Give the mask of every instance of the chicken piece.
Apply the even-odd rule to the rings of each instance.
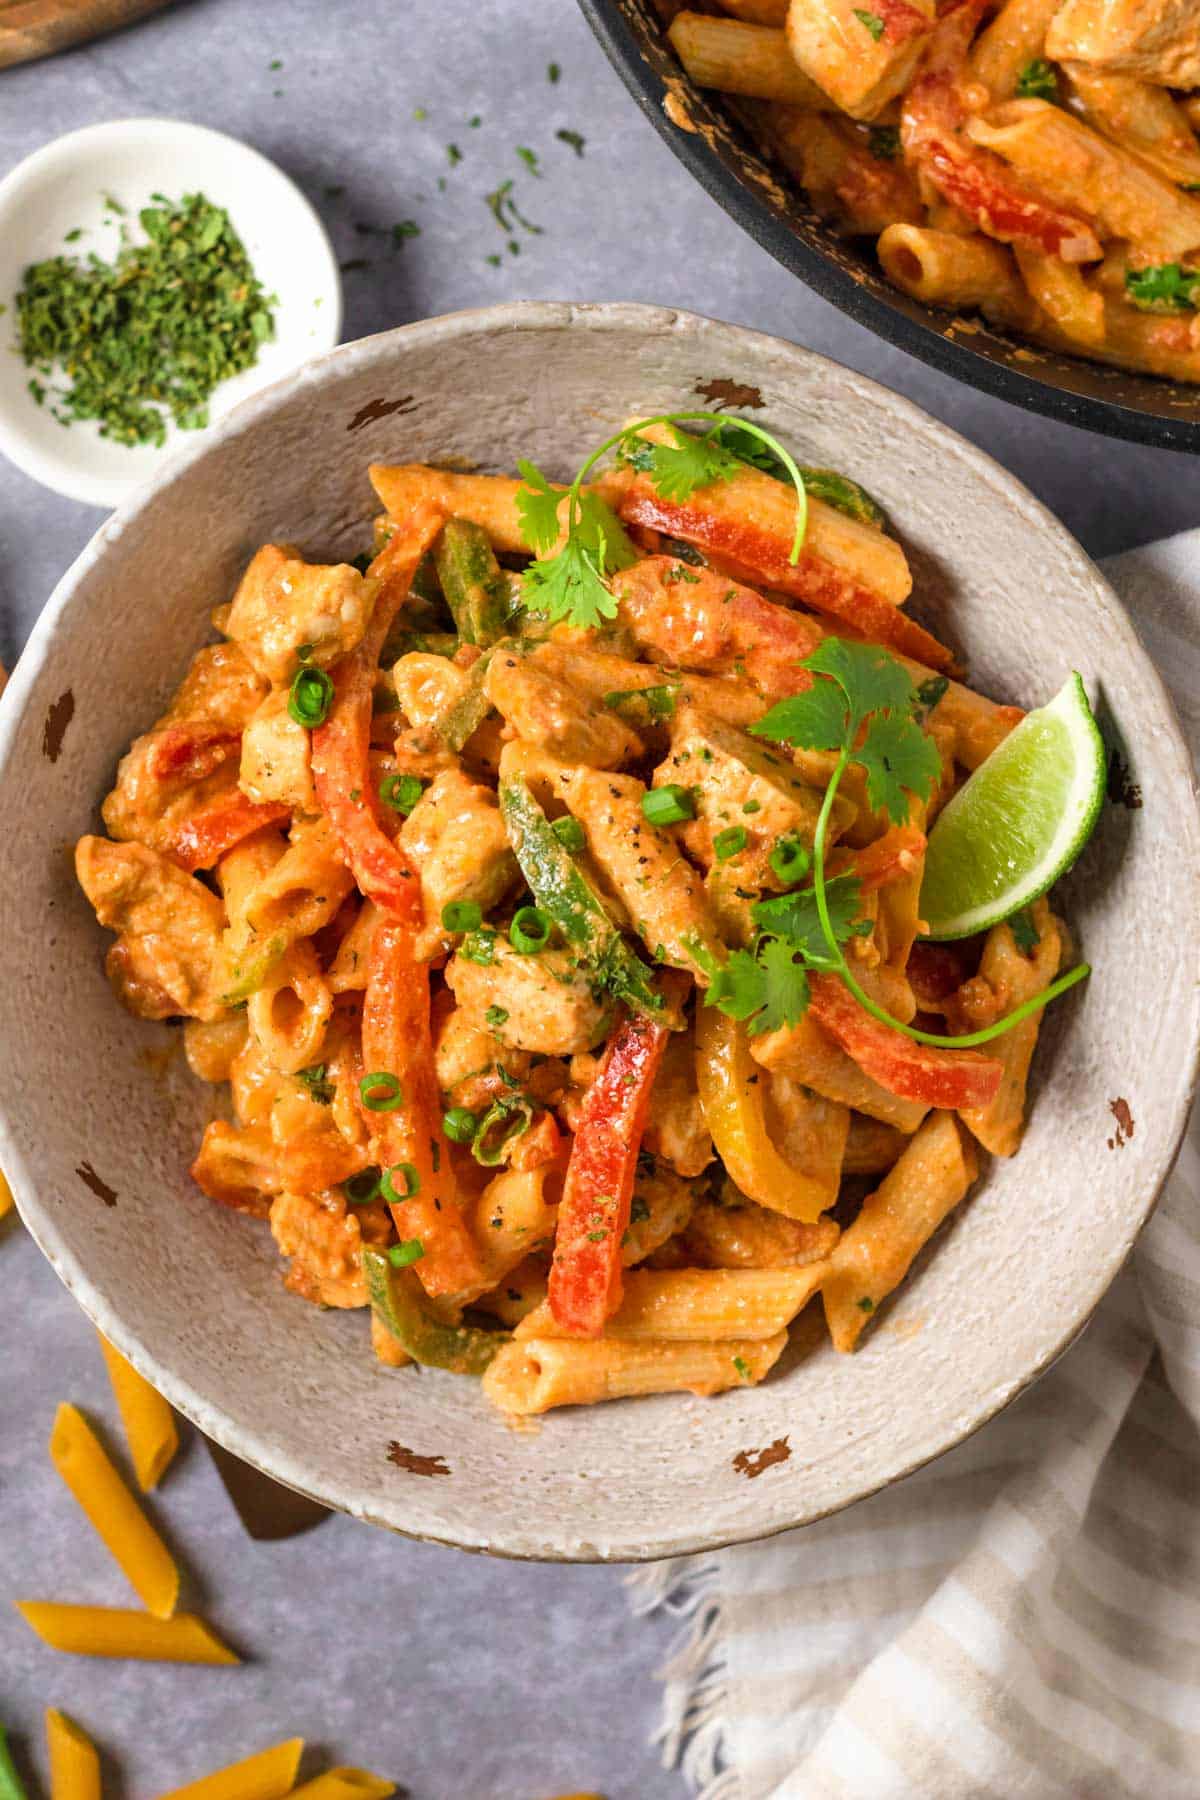
[[[318,810],[310,763],[311,733],[291,718],[288,708],[288,692],[280,687],[269,694],[243,728],[238,786],[253,802],[278,802],[295,812],[314,813]]]
[[[834,101],[840,110],[862,120],[872,120],[907,87],[937,13],[933,0],[876,0],[872,8],[856,8],[851,0],[790,0],[785,30],[790,51],[803,72]]]
[[[343,1193],[331,1191],[313,1197],[284,1191],[272,1199],[269,1215],[271,1231],[282,1255],[293,1259],[284,1283],[290,1291],[319,1305],[341,1308],[363,1307],[369,1303],[361,1256],[363,1243],[381,1248],[391,1237],[391,1225],[385,1207],[378,1203],[348,1209]]]
[[[477,1114],[484,1112],[503,1091],[511,1091],[512,1084],[523,1085],[532,1065],[531,1054],[500,1042],[461,1007],[453,1006],[444,1009],[444,1016],[435,1021],[435,1065],[439,1088],[447,1107],[464,1107]]]
[[[414,650],[399,658],[393,668],[393,679],[400,708],[411,726],[423,733],[467,692],[470,680],[468,671],[445,657]]]
[[[720,1201],[704,1200],[695,1207],[682,1241],[691,1262],[707,1268],[758,1268],[802,1266],[825,1258],[837,1242],[840,1230],[834,1220],[825,1217],[814,1223],[804,1223],[785,1217],[741,1196],[732,1183],[726,1181]]]
[[[235,731],[242,730],[268,691],[267,683],[255,670],[236,644],[226,642],[205,647],[196,653],[159,726],[182,720],[218,724]]]
[[[248,1022],[243,1008],[212,1021],[188,1020],[184,1028],[185,1056],[190,1070],[198,1079],[209,1083],[218,1084],[229,1080],[238,1055],[245,1047],[248,1035]]]
[[[613,768],[644,755],[645,746],[636,731],[613,710],[530,660],[504,651],[492,657],[484,682],[485,694],[507,722],[509,735],[538,746],[565,760],[603,769]]]
[[[76,875],[101,924],[119,935],[106,960],[106,970],[119,999],[136,1015],[157,1020],[180,1014],[206,1020],[217,1020],[225,1011],[219,992],[219,953],[224,916],[221,901],[202,884],[159,853],[139,843],[120,844],[85,835],[76,847]]]
[[[1200,85],[1200,16],[1194,0],[1066,0],[1047,28],[1046,55],[1058,61],[1076,60],[1098,70],[1131,75],[1158,86],[1187,89]]]
[[[486,914],[516,882],[519,872],[494,794],[456,769],[445,769],[437,775],[403,824],[398,842],[419,874],[426,925],[417,940],[416,953],[420,959],[432,956],[452,942],[452,935],[442,927],[443,908],[454,901],[473,901]]]
[[[116,781],[100,810],[109,834],[120,841],[136,841],[165,853],[173,849],[183,821],[236,786],[239,751],[239,734],[225,725],[188,720],[157,727],[137,738],[119,764]]]
[[[672,754],[654,771],[654,786],[692,783],[697,817],[679,831],[691,855],[711,869],[717,859],[712,842],[719,834],[741,828],[746,834],[746,846],[725,861],[741,887],[781,886],[769,867],[769,856],[782,837],[794,837],[811,848],[823,799],[821,790],[809,784],[783,751],[687,706],[677,714],[672,734]],[[828,843],[836,842],[856,816],[853,802],[837,794],[829,822]]]
[[[518,953],[505,938],[498,936],[492,942],[492,960],[485,965],[470,960],[458,951],[447,966],[444,977],[463,1011],[479,1030],[486,1030],[503,1045],[551,1056],[569,1055],[592,1048],[609,1032],[612,1022],[611,1002],[594,994],[586,974],[570,950],[550,948],[529,956]]]
[[[674,1034],[668,1041],[655,1081],[649,1116],[643,1140],[645,1149],[686,1179],[698,1176],[713,1160],[712,1139],[701,1107],[695,1072],[695,1050],[689,1034]]]
[[[636,778],[587,769],[559,767],[553,775],[555,789],[586,832],[588,853],[628,914],[631,924],[657,961],[700,975],[723,955],[723,946],[706,902],[701,878],[681,854],[672,831],[651,826],[641,806],[646,789]]]
[[[657,1163],[652,1156],[641,1156],[639,1160],[631,1204],[630,1223],[622,1238],[621,1261],[627,1267],[641,1262],[685,1228],[692,1214],[695,1197],[693,1187],[669,1169]]]
[[[256,672],[275,685],[290,682],[298,666],[298,651],[303,648],[306,661],[327,669],[359,645],[371,617],[378,585],[347,564],[313,565],[303,561],[294,546],[266,544],[256,554],[243,575],[222,627],[228,637],[239,645]]]

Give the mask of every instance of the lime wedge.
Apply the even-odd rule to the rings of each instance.
[[[990,927],[1040,896],[1073,865],[1096,824],[1106,785],[1106,752],[1079,674],[1074,672],[1051,703],[1029,714],[970,777],[938,815],[930,832],[919,910],[933,940],[956,940]]]

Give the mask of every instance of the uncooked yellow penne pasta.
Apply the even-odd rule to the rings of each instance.
[[[363,1769],[349,1766],[339,1766],[326,1771],[312,1780],[292,1790],[292,1800],[387,1800],[396,1790],[396,1783]]]
[[[179,1573],[167,1547],[141,1509],[89,1425],[74,1406],[62,1402],[57,1411],[50,1439],[50,1453],[54,1466],[109,1551],[149,1611],[158,1619],[170,1619],[178,1599]]]
[[[45,1602],[17,1601],[16,1608],[36,1635],[52,1648],[66,1654],[125,1659],[221,1665],[236,1665],[240,1658],[218,1639],[209,1626],[195,1615],[182,1613],[162,1621],[142,1611]]]
[[[1187,257],[1200,242],[1200,202],[1155,173],[1139,157],[1108,141],[1062,108],[1037,99],[1009,100],[986,115],[969,118],[965,131],[972,141],[1002,157],[1019,175],[1028,179],[1042,194],[1095,220],[1101,237],[1126,239],[1138,260],[1156,263]]]
[[[887,277],[904,291],[926,302],[956,308],[979,308],[995,323],[1024,327],[1032,320],[1033,311],[1009,249],[980,234],[954,233],[908,223],[890,224],[880,235],[876,249]]]
[[[168,1403],[158,1392],[102,1335],[98,1334],[110,1381],[117,1404],[139,1487],[146,1493],[157,1486],[178,1449],[179,1441],[174,1415]]]
[[[1017,92],[1019,78],[1030,61],[1042,55],[1047,27],[1062,0],[1007,0],[991,23],[975,42],[970,57],[969,68],[972,79],[985,85],[996,100],[1008,99]]]
[[[605,1324],[605,1339],[706,1342],[738,1338],[767,1339],[783,1330],[820,1285],[819,1263],[804,1268],[635,1270],[625,1275],[622,1305]],[[546,1302],[523,1319],[513,1334],[516,1340],[564,1337]]]
[[[860,1214],[844,1233],[818,1276],[829,1330],[836,1350],[851,1351],[875,1307],[902,1281],[919,1250],[950,1211],[961,1201],[979,1171],[975,1152],[952,1113],[938,1111],[926,1121],[876,1191],[864,1200]]]
[[[1014,253],[1019,271],[1031,297],[1064,336],[1084,348],[1091,349],[1103,345],[1106,328],[1103,295],[1089,285],[1078,267],[1038,252],[1017,248]]]
[[[222,1767],[199,1779],[162,1796],[162,1800],[280,1800],[292,1790],[304,1745],[303,1738],[292,1738],[233,1764]]]
[[[0,1219],[5,1216],[15,1207],[10,1186],[2,1171],[0,1171]]]
[[[707,1397],[732,1387],[757,1383],[768,1373],[787,1342],[786,1331],[765,1339],[729,1339],[716,1343],[600,1340],[530,1339],[505,1345],[482,1378],[484,1393],[503,1411],[519,1415],[538,1414],[558,1406],[590,1403],[652,1393],[686,1391]]]
[[[669,38],[688,76],[697,86],[764,100],[779,101],[807,107],[827,106],[831,103],[820,87],[800,68],[789,51],[784,30],[733,19],[722,19],[691,11],[678,12],[669,29]]]
[[[99,1758],[95,1746],[78,1725],[55,1708],[46,1710],[45,1720],[50,1769],[50,1800],[100,1800],[101,1792]]]

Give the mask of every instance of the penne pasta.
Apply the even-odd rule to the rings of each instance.
[[[757,1383],[770,1371],[787,1341],[785,1331],[766,1339],[727,1339],[717,1343],[600,1340],[526,1339],[502,1348],[483,1377],[484,1393],[503,1411],[517,1415],[539,1414],[558,1406],[583,1404],[653,1393],[685,1391],[710,1396],[731,1387]]]
[[[214,1665],[235,1665],[241,1660],[224,1644],[207,1624],[193,1614],[177,1614],[168,1619],[158,1619],[149,1613],[93,1606],[17,1600],[16,1608],[36,1635],[52,1648],[66,1654],[125,1659],[178,1662]]]
[[[55,1708],[48,1708],[45,1715],[46,1733],[50,1767],[50,1800],[101,1800],[101,1788],[99,1758],[95,1746],[78,1725]]]
[[[283,956],[271,967],[259,987],[249,997],[246,1010],[249,1027],[272,1067],[283,1073],[293,1073],[317,1061],[332,1011],[333,995],[323,976],[311,944],[304,940],[291,944]]]
[[[819,1279],[828,1327],[836,1351],[852,1351],[870,1315],[903,1279],[917,1253],[952,1209],[961,1201],[978,1172],[976,1155],[950,1112],[934,1112],[913,1138],[877,1190],[866,1198],[856,1221],[842,1234]]]
[[[1062,65],[1073,95],[1081,104],[1086,121],[1114,142],[1136,152],[1170,182],[1186,187],[1200,182],[1200,149],[1191,122],[1179,103],[1164,89],[1129,76],[1097,72],[1084,63],[1069,62]]]
[[[988,933],[977,975],[960,992],[959,1014],[966,1028],[972,1029],[987,1016],[1000,1017],[1045,989],[1059,972],[1063,943],[1063,930],[1044,900],[1037,902],[1029,915],[1038,940],[1029,955],[1019,949],[1009,924],[999,924]],[[1004,1073],[996,1097],[985,1107],[963,1110],[959,1116],[986,1150],[1004,1157],[1015,1155],[1023,1132],[1027,1078],[1043,1015],[1035,1013],[996,1040],[994,1053],[1003,1064]]]
[[[148,1610],[159,1620],[170,1619],[178,1599],[179,1573],[167,1546],[146,1517],[82,1415],[71,1405],[65,1402],[58,1407],[50,1440],[50,1452],[55,1468]]]
[[[622,1304],[606,1323],[604,1339],[689,1341],[704,1342],[735,1338],[772,1339],[786,1327],[820,1285],[819,1264],[797,1269],[634,1270],[625,1277]],[[521,1319],[514,1332],[515,1340],[568,1337],[555,1321],[546,1303]]]
[[[802,71],[847,115],[870,122],[905,89],[912,77],[937,16],[933,0],[880,0],[877,13],[853,5],[851,0],[791,0],[786,27],[787,46]]]
[[[750,23],[780,27],[785,24],[789,0],[719,0],[722,10],[731,17]]]
[[[1016,94],[1021,76],[1032,60],[1042,55],[1047,29],[1062,0],[1005,0],[995,17],[975,41],[969,57],[969,72],[972,80],[983,85],[996,100],[1008,99]]]
[[[396,1784],[366,1770],[354,1767],[338,1766],[291,1790],[293,1800],[388,1800],[396,1791]]]
[[[897,287],[923,301],[958,309],[981,309],[994,323],[1028,328],[1035,317],[1009,249],[977,233],[961,234],[908,223],[889,224],[879,237],[877,251],[885,272]]]
[[[6,1216],[15,1207],[11,1188],[4,1174],[0,1170],[0,1219]]]
[[[139,1487],[146,1493],[157,1486],[178,1450],[179,1440],[174,1415],[168,1403],[157,1391],[102,1335],[98,1335],[110,1382],[117,1404]]]
[[[871,1079],[833,1041],[807,1013],[795,1027],[783,1028],[755,1039],[750,1048],[754,1060],[771,1072],[784,1074],[829,1100],[865,1114],[910,1135],[917,1130],[929,1109],[918,1102],[901,1098]]]
[[[676,14],[667,33],[688,77],[698,86],[759,99],[812,107],[829,104],[821,88],[802,70],[790,52],[785,31],[759,23],[719,18],[686,10]]]
[[[236,1763],[230,1764],[163,1796],[160,1800],[281,1800],[292,1791],[304,1744],[300,1737],[282,1742]]]

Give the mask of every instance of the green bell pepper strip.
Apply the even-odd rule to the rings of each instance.
[[[221,995],[223,1005],[233,1006],[247,999],[260,989],[277,961],[283,956],[288,946],[286,936],[275,936],[244,951],[232,969],[234,984]]]
[[[500,567],[485,531],[478,524],[463,518],[448,519],[434,551],[441,588],[463,642],[486,647],[494,644],[506,633],[512,604],[511,584],[505,571]]]
[[[469,739],[494,709],[483,688],[492,653],[489,649],[470,668],[466,690],[432,720],[432,728],[445,747],[456,754],[460,753]]]
[[[6,1730],[0,1725],[0,1800],[27,1800],[26,1791],[18,1774],[9,1749]]]
[[[482,1375],[501,1348],[510,1340],[510,1333],[489,1331],[469,1326],[452,1326],[436,1320],[427,1311],[420,1282],[410,1270],[394,1270],[385,1252],[363,1247],[362,1260],[371,1306],[376,1317],[416,1363],[466,1375]]]
[[[885,522],[885,514],[876,501],[856,482],[832,469],[802,467],[800,471],[808,494],[861,523],[881,527]]]
[[[649,1015],[661,1013],[664,1002],[652,984],[650,972],[624,941],[597,894],[559,838],[525,782],[517,778],[500,789],[501,812],[522,873],[537,902],[572,945],[579,950],[589,970],[612,996]]]

